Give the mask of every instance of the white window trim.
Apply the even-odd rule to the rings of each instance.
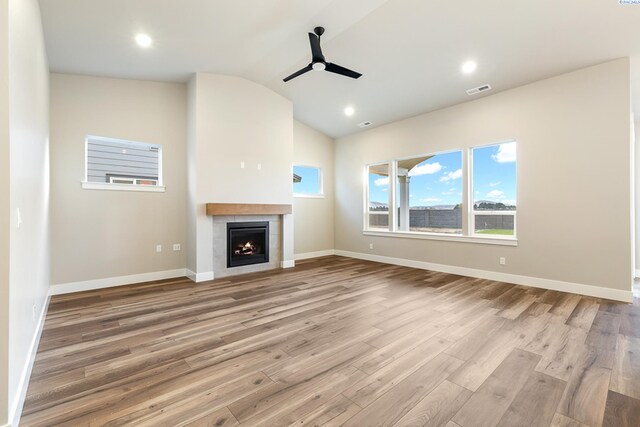
[[[84,155],[85,171],[84,179],[81,183],[83,189],[92,190],[126,191],[147,192],[155,192],[164,193],[166,189],[163,179],[163,147],[158,144],[147,143],[138,141],[125,140],[116,138],[104,137],[92,135],[86,135],[84,147],[85,151]],[[139,145],[151,145],[158,146],[158,174],[157,185],[122,184],[94,182],[88,181],[88,144],[90,139],[109,142],[127,143]]]
[[[397,209],[397,201],[395,196],[396,182],[391,180],[392,172],[396,174],[397,166],[397,161],[420,156],[411,156],[396,158],[390,161],[381,161],[364,165],[363,180],[364,187],[363,200],[363,235],[386,237],[393,237],[432,240],[464,242],[468,243],[513,246],[518,246],[517,231],[517,211],[474,211],[473,206],[473,149],[503,144],[504,143],[517,142],[516,138],[478,145],[464,149],[454,149],[434,153],[422,154],[425,156],[443,154],[460,151],[462,156],[463,184],[463,190],[462,209],[466,209],[463,215],[462,234],[452,234],[429,232],[398,231],[394,213]],[[371,228],[369,224],[369,215],[379,213],[369,211],[369,167],[384,164],[389,164],[389,198],[388,202],[389,212],[378,212],[389,216],[389,230]],[[477,214],[498,215],[514,215],[514,236],[475,233],[475,218]],[[465,215],[468,221],[464,221]]]
[[[370,212],[369,207],[369,168],[372,166],[383,165],[387,165],[389,169],[389,189],[388,206],[390,206],[391,198],[391,162],[385,161],[382,162],[372,163],[364,166],[363,178],[365,190],[364,193],[364,207],[363,211],[364,225],[364,231],[368,231],[375,230],[370,228],[369,221],[369,213],[373,214],[390,215],[391,209],[387,211],[376,211]],[[390,216],[389,218],[389,224],[392,224]]]
[[[326,195],[322,194],[313,194],[299,193],[295,193],[293,194],[294,198],[299,198],[318,199],[324,199]]]
[[[315,194],[305,193],[299,193],[293,192],[293,196],[296,198],[306,198],[321,199],[325,198],[324,187],[324,175],[322,167],[312,165],[302,164],[294,164],[294,167],[303,167],[317,169],[319,178],[319,193]]]
[[[94,190],[124,191],[151,192],[158,192],[163,193],[167,190],[165,186],[155,185],[124,184],[107,183],[82,181],[81,184],[83,189]]]
[[[467,187],[469,189],[467,197],[467,201],[469,208],[467,212],[468,216],[468,221],[469,227],[467,235],[475,237],[480,236],[484,238],[501,239],[509,239],[517,241],[517,204],[515,211],[476,211],[474,208],[474,198],[475,192],[473,178],[473,150],[507,143],[517,142],[515,138],[502,141],[473,146],[467,149],[467,153],[468,164],[466,169],[468,170]],[[476,232],[475,227],[475,219],[476,215],[514,215],[514,234],[510,236],[485,234]],[[516,168],[516,185],[517,187],[517,166]],[[516,199],[518,193],[516,188]]]
[[[518,240],[510,236],[490,235],[481,235],[467,236],[460,234],[431,233],[427,232],[404,232],[396,231],[376,230],[371,229],[363,231],[363,235],[385,237],[393,237],[417,239],[428,240],[449,241],[482,244],[510,246],[518,246]]]

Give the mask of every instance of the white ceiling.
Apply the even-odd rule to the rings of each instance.
[[[493,93],[547,77],[625,56],[640,57],[640,5],[619,5],[617,0],[466,0],[166,0],[40,0],[51,71],[152,80],[185,81],[196,71],[238,75],[263,84],[293,101],[295,117],[335,138],[358,131],[357,123],[368,120],[378,125],[469,100],[464,90],[486,83],[493,85]],[[327,28],[321,42],[327,60],[363,73],[363,77],[354,80],[328,73],[312,72],[286,83],[281,79],[310,62],[307,32],[319,24]],[[152,48],[143,51],[132,40],[137,32],[147,32],[155,40]],[[469,58],[478,62],[478,69],[472,76],[462,75],[460,65]],[[348,118],[342,112],[346,105],[354,105],[357,114]],[[639,120],[640,116],[640,92],[640,88],[633,96]],[[634,80],[640,83],[640,71],[634,67]]]

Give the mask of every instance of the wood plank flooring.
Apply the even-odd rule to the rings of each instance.
[[[299,262],[295,268],[240,276],[196,285],[183,278],[52,297],[29,386],[21,426],[436,426],[459,427],[494,426],[640,426],[640,303],[626,304],[491,281],[332,256]]]

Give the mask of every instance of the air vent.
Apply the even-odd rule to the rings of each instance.
[[[359,123],[358,125],[360,128],[364,128],[372,125],[372,122],[368,121],[364,121],[366,122]]]
[[[467,90],[466,91],[467,94],[471,96],[482,92],[488,91],[492,89],[490,85],[488,84],[486,84],[481,86]]]

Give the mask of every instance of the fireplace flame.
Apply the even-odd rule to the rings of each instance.
[[[239,244],[237,247],[239,248],[234,251],[234,255],[240,256],[253,255],[256,251],[257,249],[253,242],[250,241],[245,244]]]

